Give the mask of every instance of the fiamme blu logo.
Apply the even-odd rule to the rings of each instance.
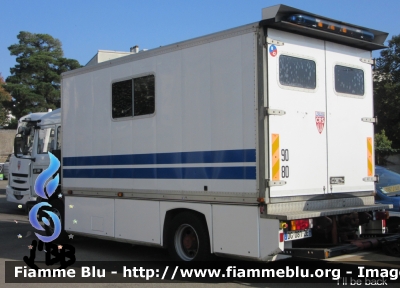
[[[29,213],[29,220],[32,226],[37,230],[46,232],[45,236],[35,232],[35,234],[39,240],[39,244],[36,240],[32,240],[32,245],[30,245],[30,257],[24,256],[23,259],[28,266],[34,269],[39,269],[39,267],[35,264],[36,250],[45,252],[45,262],[47,266],[59,263],[62,265],[58,269],[64,269],[75,262],[75,248],[71,245],[65,243],[61,245],[59,244],[51,243],[55,240],[59,241],[62,228],[62,213],[55,214],[54,211],[59,211],[51,203],[55,203],[51,196],[56,192],[59,182],[59,173],[53,179],[53,176],[58,170],[60,166],[60,162],[52,153],[48,152],[50,163],[49,167],[38,176],[35,182],[34,188],[37,195],[42,198],[42,201],[33,206]],[[57,198],[62,198],[61,192]],[[45,226],[41,226],[40,219]],[[56,201],[62,201],[58,199]]]
[[[34,187],[35,193],[43,199],[49,200],[56,190],[59,182],[59,174],[57,174],[55,178],[51,179],[53,174],[56,173],[60,166],[60,162],[53,154],[49,152],[50,163],[49,167],[40,174],[37,178]],[[43,236],[35,232],[35,235],[43,242],[47,243],[57,239],[61,232],[61,221],[57,215],[53,212],[44,210],[43,212],[47,214],[50,217],[54,224],[53,234],[49,236]],[[29,221],[33,227],[40,231],[45,231],[45,228],[40,224],[37,216],[39,209],[45,206],[52,207],[52,205],[48,202],[40,202],[32,207],[29,213]],[[50,223],[48,219],[44,217],[40,218],[44,224],[50,227]],[[47,184],[45,183],[49,180]],[[46,191],[44,189],[46,186]]]

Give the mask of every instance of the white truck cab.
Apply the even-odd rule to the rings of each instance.
[[[34,184],[38,175],[49,166],[49,157],[47,152],[57,153],[61,148],[61,144],[59,140],[61,133],[61,126],[60,122],[61,112],[59,109],[46,113],[33,113],[25,116],[20,119],[14,147],[14,153],[10,162],[10,176],[8,184],[6,188],[7,201],[24,205],[26,209],[35,204],[37,199],[34,189]]]

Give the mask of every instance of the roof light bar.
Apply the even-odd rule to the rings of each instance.
[[[304,26],[311,27],[316,29],[347,36],[368,41],[374,41],[374,34],[368,31],[332,22],[301,14],[293,14],[286,18],[287,21],[293,23]]]

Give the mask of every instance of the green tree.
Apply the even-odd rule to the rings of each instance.
[[[377,61],[374,71],[374,100],[375,112],[378,117],[377,131],[385,130],[387,137],[393,141],[394,148],[400,148],[400,66],[400,35],[393,36],[388,43],[389,48],[382,51],[381,56]]]
[[[11,100],[11,95],[6,91],[4,87],[5,85],[4,79],[0,72],[0,126],[3,126],[9,123],[8,115],[9,113],[9,109],[4,106],[5,105],[9,104],[8,102],[12,101]]]
[[[49,108],[54,109],[59,108],[61,103],[60,88],[60,78],[61,73],[81,67],[77,60],[69,59],[63,57],[62,45],[60,41],[47,34],[37,34],[21,31],[17,36],[19,43],[8,47],[11,55],[16,56],[17,65],[10,69],[11,76],[7,77],[5,89],[11,94],[13,100],[8,107],[17,119],[31,112],[46,112]]]
[[[379,133],[375,134],[375,142],[374,140],[376,163],[379,164],[383,164],[387,161],[387,157],[396,152],[397,152],[397,149],[393,149],[392,146],[392,141],[386,136],[385,131],[383,128]]]

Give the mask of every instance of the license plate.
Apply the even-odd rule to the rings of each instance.
[[[18,196],[23,194],[22,193],[21,191],[20,191],[13,191],[13,194]]]
[[[312,229],[306,229],[308,230],[296,231],[289,231],[285,233],[284,234],[284,241],[288,241],[300,239],[312,237]]]

